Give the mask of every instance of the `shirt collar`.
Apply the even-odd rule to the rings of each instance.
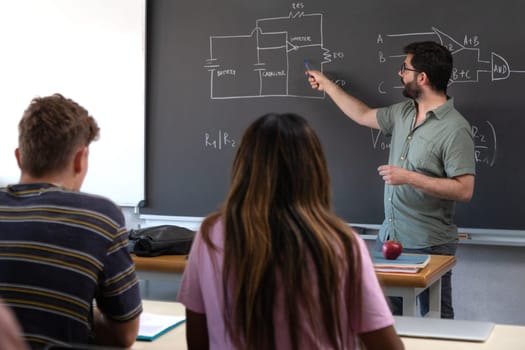
[[[429,113],[431,113],[438,119],[442,119],[448,112],[454,108],[454,99],[450,97],[447,96],[447,101],[443,104],[433,110],[429,111]],[[417,107],[417,102],[414,100],[410,100],[412,106],[415,110]]]
[[[35,194],[45,192],[45,191],[61,189],[60,187],[54,184],[48,183],[28,183],[26,184],[13,184],[7,186],[7,191],[11,193],[16,195]]]
[[[447,101],[446,102],[435,109],[431,111],[437,119],[442,119],[448,112],[454,108],[454,100],[453,98],[447,97]]]

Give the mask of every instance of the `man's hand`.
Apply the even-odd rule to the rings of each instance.
[[[109,319],[95,306],[94,310],[94,329],[95,341],[97,345],[102,345],[120,347],[128,348],[132,346],[137,338],[139,327],[140,317],[138,316],[134,319],[124,322],[116,322]]]
[[[309,70],[304,73],[308,76],[308,80],[310,84],[312,89],[322,91],[326,90],[325,89],[327,84],[332,83],[324,74],[318,71],[313,70]]]
[[[413,171],[391,165],[382,165],[378,167],[378,172],[386,184],[391,185],[409,185],[427,194],[438,198],[466,202],[470,201],[472,197],[474,188],[474,175],[468,174],[458,176],[451,178],[446,178],[432,177]]]
[[[408,183],[408,178],[410,171],[403,168],[398,167],[391,165],[382,165],[378,167],[378,172],[387,185],[403,185]]]

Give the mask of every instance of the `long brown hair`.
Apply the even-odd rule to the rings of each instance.
[[[309,321],[319,330],[328,336],[335,349],[344,343],[340,313],[349,310],[341,310],[340,299],[343,278],[347,273],[351,285],[345,304],[350,305],[350,300],[360,300],[360,260],[356,240],[348,226],[334,214],[331,208],[330,183],[326,162],[319,139],[305,119],[293,114],[267,114],[254,121],[245,132],[233,163],[231,185],[227,198],[221,210],[205,219],[202,230],[205,241],[213,248],[209,235],[210,227],[220,216],[223,220],[224,232],[223,290],[225,298],[225,320],[227,332],[237,348],[250,349],[273,349],[276,343],[273,321],[277,279],[282,284],[284,295],[284,312],[288,325],[291,343],[294,350],[299,348],[299,326],[301,322],[298,304],[304,305],[309,314]],[[311,285],[317,284],[318,294],[313,295]],[[308,270],[308,260],[314,264],[315,271]],[[313,315],[311,310],[320,310],[321,315]]]

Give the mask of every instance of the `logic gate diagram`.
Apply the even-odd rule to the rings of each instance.
[[[210,99],[228,99],[270,97],[280,96],[306,98],[324,98],[324,93],[311,89],[305,75],[305,59],[309,62],[313,69],[322,70],[322,64],[330,62],[329,50],[323,47],[323,15],[318,13],[308,14],[301,12],[291,13],[285,17],[265,18],[256,20],[255,27],[249,35],[218,36],[214,35],[209,37],[210,55],[204,66],[210,73]]]
[[[490,52],[490,59],[482,59],[482,55],[478,47],[479,41],[478,36],[466,37],[461,42],[438,28],[432,26],[432,31],[426,32],[420,32],[379,35],[377,39],[377,44],[387,50],[389,48],[382,46],[388,42],[388,47],[395,47],[396,53],[385,52],[381,48],[378,52],[379,62],[383,63],[390,59],[399,59],[400,64],[406,55],[397,53],[400,47],[414,41],[433,40],[439,42],[450,50],[453,56],[454,66],[449,85],[464,83],[479,83],[482,81],[481,76],[484,75],[493,82],[508,79],[511,73],[518,74],[525,73],[524,70],[511,69],[509,64],[505,58],[494,52]],[[403,85],[399,85],[399,80],[396,75],[394,78],[395,83],[386,79],[378,83],[378,93],[383,94],[388,93],[389,89],[402,89]]]

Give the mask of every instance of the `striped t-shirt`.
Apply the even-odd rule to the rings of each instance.
[[[92,306],[95,299],[98,308],[110,319],[121,323],[136,318],[142,310],[139,288],[132,261],[127,249],[128,234],[122,213],[118,207],[108,199],[80,192],[69,191],[51,184],[19,184],[0,189],[0,298],[13,309],[22,327],[25,339],[32,348],[40,348],[50,343],[88,343],[92,334]]]

